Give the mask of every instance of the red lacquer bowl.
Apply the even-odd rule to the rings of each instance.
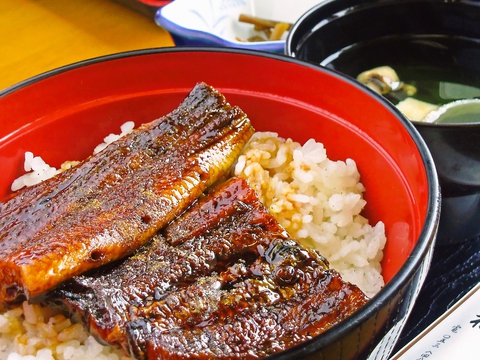
[[[384,254],[383,268],[386,285],[369,303],[349,318],[312,340],[273,357],[280,359],[316,358],[335,359],[387,358],[402,328],[408,309],[412,306],[429,266],[439,218],[440,197],[437,176],[430,153],[414,127],[390,104],[342,74],[280,55],[249,51],[202,48],[171,48],[147,50],[118,54],[77,63],[38,76],[0,92],[0,159],[2,166],[0,181],[0,197],[8,196],[11,182],[22,173],[24,151],[30,151],[43,157],[46,162],[57,167],[65,160],[86,158],[108,133],[117,133],[121,123],[132,120],[137,124],[153,120],[173,110],[197,82],[203,81],[221,91],[231,104],[240,106],[249,116],[256,130],[276,131],[282,136],[303,142],[312,137],[324,143],[330,158],[342,160],[353,158],[356,162],[367,190],[365,196],[367,201],[366,214],[374,223],[380,220],[386,224],[387,242]]]

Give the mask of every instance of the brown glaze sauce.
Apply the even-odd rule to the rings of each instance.
[[[254,131],[246,115],[240,110],[229,105],[221,93],[202,83],[196,86],[179,107],[166,116],[140,127],[82,163],[38,185],[22,190],[15,196],[0,204],[0,309],[22,294],[30,298],[37,296],[76,275],[125,256],[144,244],[161,228],[185,210],[209,186],[226,172]]]

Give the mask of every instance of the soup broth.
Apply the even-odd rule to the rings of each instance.
[[[344,48],[320,62],[320,65],[337,70],[355,78],[362,72],[380,66],[389,66],[396,71],[401,81],[415,87],[417,91],[414,97],[419,100],[440,106],[461,99],[468,99],[480,97],[480,41],[469,39],[452,38],[445,36],[391,36],[363,42]],[[480,115],[462,113],[462,116],[451,116],[445,121],[464,122],[480,121]],[[389,94],[388,99],[395,104],[402,100],[408,95],[402,94]]]

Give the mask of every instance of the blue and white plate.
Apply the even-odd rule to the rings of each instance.
[[[274,52],[284,52],[285,40],[253,42],[242,40],[261,33],[254,30],[253,25],[241,22],[237,19],[241,13],[281,22],[293,23],[306,11],[323,0],[175,0],[158,10],[155,17],[156,24],[168,30],[177,46],[210,46],[231,47]]]

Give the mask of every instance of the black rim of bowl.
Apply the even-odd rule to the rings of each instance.
[[[285,42],[284,54],[297,59],[297,51],[301,48],[303,43],[308,39],[311,33],[315,31],[317,27],[321,26],[332,18],[344,13],[347,14],[354,9],[360,9],[367,8],[371,6],[386,6],[390,5],[397,6],[400,2],[409,3],[414,3],[418,0],[369,0],[362,2],[355,0],[347,0],[343,1],[333,0],[325,0],[311,8],[306,12],[295,22],[290,30]],[[430,127],[439,127],[448,128],[453,127],[472,128],[476,128],[480,127],[480,122],[462,123],[428,123],[420,121],[410,120],[416,126],[427,128]],[[458,3],[463,6],[474,6],[478,8],[480,6],[480,2],[473,0],[462,0],[458,1],[452,0],[422,0],[418,2],[425,3],[447,5],[451,5]],[[374,91],[365,86],[365,89],[374,93]],[[317,63],[316,66],[324,67]],[[302,61],[308,62],[307,59]]]
[[[410,121],[403,116],[393,105],[376,93],[367,91],[366,94],[374,98],[391,112],[405,127],[417,146],[425,167],[428,185],[428,202],[424,225],[421,231],[419,238],[410,255],[394,277],[364,306],[356,312],[347,320],[343,321],[324,332],[319,336],[276,355],[272,357],[285,357],[310,355],[339,340],[350,331],[349,324],[353,323],[359,325],[367,321],[372,314],[387,306],[390,300],[397,294],[398,290],[405,287],[425,260],[425,257],[434,246],[440,213],[440,190],[436,170],[430,153],[422,138]],[[165,48],[154,48],[122,52],[93,58],[74,63],[45,72],[20,82],[12,86],[0,91],[0,98],[42,80],[80,67],[84,67],[98,63],[122,58],[175,52],[187,54],[191,52],[224,53],[248,55],[254,57],[266,57],[276,61],[282,61],[288,63],[294,63],[318,71],[326,73],[364,91],[365,87],[356,81],[337,71],[328,69],[283,55],[252,50],[210,47],[169,47]]]

